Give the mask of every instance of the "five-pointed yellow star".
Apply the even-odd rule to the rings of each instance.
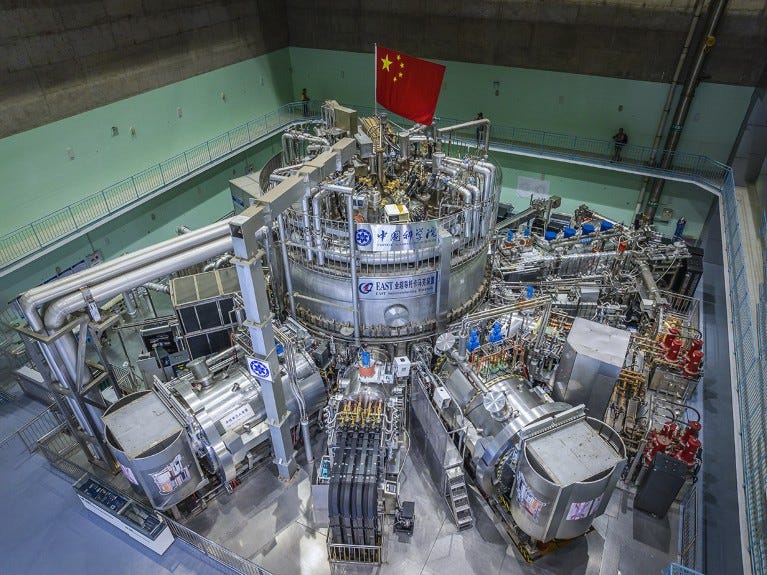
[[[382,63],[382,69],[388,71],[390,71],[390,66],[392,62],[388,59],[388,55],[387,53],[383,59],[381,59]]]

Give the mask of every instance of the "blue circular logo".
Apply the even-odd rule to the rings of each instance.
[[[267,378],[269,377],[270,373],[268,366],[260,362],[254,360],[250,362],[250,368],[253,373],[258,377]]]
[[[373,286],[373,282],[365,282],[359,284],[358,288],[361,294],[369,294],[372,290]]]
[[[360,229],[356,231],[356,241],[358,245],[363,246],[369,246],[372,242],[372,234],[368,230],[364,229]]]

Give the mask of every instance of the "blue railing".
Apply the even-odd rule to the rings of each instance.
[[[765,492],[767,473],[767,451],[765,447],[765,419],[767,415],[767,400],[763,383],[767,374],[767,294],[764,289],[755,311],[747,279],[747,263],[743,242],[742,225],[753,225],[749,222],[743,224],[739,218],[733,175],[729,170],[722,191],[722,197],[727,245],[727,266],[729,280],[732,332],[735,353],[734,358],[736,373],[743,461],[744,487],[746,504],[748,532],[748,550],[754,574],[761,575],[767,573],[767,550],[763,533],[766,515]]]
[[[51,213],[0,237],[0,272],[31,255],[69,240],[81,230],[96,225],[110,216],[127,209],[164,189],[169,188],[187,178],[203,171],[207,167],[242,150],[248,146],[279,131],[289,124],[304,119],[302,103],[291,103],[283,106],[163,161],[72,204]],[[313,102],[309,113],[316,116],[319,112],[317,105]]]
[[[704,575],[699,572],[684,566],[677,563],[673,563],[665,568],[662,575]]]

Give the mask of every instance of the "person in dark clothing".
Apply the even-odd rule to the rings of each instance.
[[[477,147],[481,147],[484,141],[485,135],[486,125],[481,123],[476,129],[476,133]],[[480,120],[484,119],[483,113],[481,111],[474,120]]]
[[[309,105],[310,99],[307,93],[307,89],[303,87],[301,96],[301,100],[303,108],[303,116],[308,118],[309,114]]]
[[[614,150],[613,161],[621,161],[621,155],[623,147],[628,143],[628,137],[626,133],[623,128],[619,128],[619,131],[612,138],[615,143]]]

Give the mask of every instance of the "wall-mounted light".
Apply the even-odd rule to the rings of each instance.
[[[221,100],[225,102],[226,100],[226,94],[223,92],[221,92],[220,95]]]
[[[181,107],[177,107],[177,117],[180,118],[183,116],[183,111]]]
[[[75,156],[74,150],[70,147],[69,146],[66,150],[68,158],[71,160],[74,160]]]
[[[112,137],[118,136],[119,134],[119,130],[117,126],[112,126],[111,129],[111,133]]]
[[[493,88],[495,96],[499,96],[500,90],[500,82],[498,81],[493,81]]]
[[[134,137],[136,136],[136,129],[135,127],[131,127],[130,130],[130,135]]]

